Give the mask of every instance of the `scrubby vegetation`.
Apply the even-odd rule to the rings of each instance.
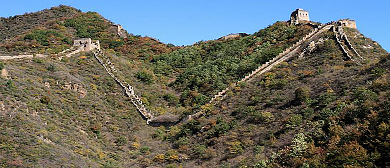
[[[4,27],[0,27],[0,34],[9,39],[0,42],[1,52],[9,54],[21,52],[44,53],[56,53],[70,47],[74,38],[88,37],[100,41],[105,53],[118,71],[119,78],[132,85],[148,109],[157,115],[166,114],[188,115],[203,109],[206,115],[196,120],[186,121],[173,126],[152,127],[147,125],[120,88],[98,63],[91,53],[83,53],[60,60],[50,58],[38,58],[22,60],[0,61],[0,71],[5,69],[7,74],[0,77],[0,167],[87,167],[147,167],[151,166],[172,167],[387,167],[389,158],[390,116],[390,83],[390,56],[379,45],[353,29],[344,29],[350,40],[365,60],[360,62],[346,61],[336,43],[331,32],[324,32],[320,38],[324,40],[311,52],[283,63],[249,83],[240,83],[227,93],[227,98],[216,105],[205,105],[213,95],[240,79],[296,42],[314,28],[308,25],[290,26],[285,22],[278,22],[249,36],[225,40],[202,41],[190,46],[178,47],[161,43],[155,39],[128,34],[127,38],[119,37],[115,32],[115,25],[95,12],[84,13],[71,7],[61,6],[39,12],[1,19],[8,26],[20,24],[25,26],[5,31]]]
[[[214,107],[207,107],[208,115],[195,122],[191,122],[182,126],[177,134],[173,136],[168,136],[168,140],[177,145],[178,150],[189,155],[204,166],[215,165],[261,167],[354,167],[374,167],[387,165],[389,147],[386,141],[389,132],[387,128],[388,120],[389,91],[387,74],[390,55],[382,50],[378,55],[363,55],[367,62],[375,61],[378,57],[382,57],[378,63],[359,65],[343,60],[342,54],[333,41],[329,41],[317,46],[316,50],[302,58],[283,63],[266,74],[252,82],[236,88],[225,101]],[[205,150],[204,157],[199,156],[197,147],[189,144],[201,144]],[[326,32],[322,38],[330,37]],[[283,85],[274,85],[278,83],[283,83]],[[184,138],[186,143],[181,143]]]
[[[202,101],[203,97],[210,97],[226,87],[231,83],[239,80],[262,64],[273,58],[307,34],[313,29],[308,26],[290,26],[285,22],[279,22],[252,35],[237,39],[220,41],[212,41],[200,42],[193,46],[190,46],[179,50],[154,57],[151,61],[154,66],[154,73],[169,76],[177,76],[175,81],[169,85],[183,93],[180,102],[185,106],[197,104],[201,105],[208,101]]]

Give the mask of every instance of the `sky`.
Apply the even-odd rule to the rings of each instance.
[[[384,48],[390,52],[390,19],[390,0],[320,0],[316,1],[310,0],[297,0],[293,1],[281,0],[242,0],[238,1],[228,0],[131,0],[124,1],[106,0],[14,0],[0,0],[0,17],[6,17],[23,14],[27,12],[34,12],[62,4],[71,6],[79,9],[84,12],[91,11],[97,12],[107,19],[117,24],[121,24],[128,32],[137,35],[153,37],[165,43],[171,43],[177,45],[190,45],[199,41],[216,39],[225,35],[233,33],[246,33],[251,34],[272,24],[278,21],[287,21],[292,11],[299,7],[309,11],[310,19],[317,22],[326,23],[330,21],[336,21],[340,19],[348,18],[356,20],[359,31],[367,37],[376,41]]]

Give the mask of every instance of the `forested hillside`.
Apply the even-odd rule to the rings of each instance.
[[[94,12],[84,12],[68,6],[60,6],[38,12],[0,19],[0,55],[14,55],[22,53],[51,53],[51,57],[41,58],[4,60],[0,61],[0,167],[7,167],[383,167],[388,166],[390,132],[389,78],[390,56],[379,44],[366,37],[356,29],[344,28],[344,32],[363,59],[349,60],[342,52],[331,30],[321,33],[313,43],[308,44],[307,50],[281,63],[263,75],[255,76],[251,82],[240,82],[228,91],[226,98],[213,104],[207,104],[215,94],[238,81],[297,42],[318,27],[319,23],[301,24],[293,26],[287,22],[279,21],[248,36],[226,39],[200,41],[192,45],[181,47],[162,43],[155,39],[127,33],[125,37],[119,35],[115,24]],[[96,60],[92,52],[83,52],[58,60],[55,54],[71,47],[74,39],[89,38],[100,41],[102,51],[111,61],[121,79],[132,86],[147,108],[156,115],[173,114],[183,117],[201,111],[206,113],[199,118],[156,127],[147,124],[121,88]]]

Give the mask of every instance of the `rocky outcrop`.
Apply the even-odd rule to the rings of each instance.
[[[1,71],[1,77],[5,79],[8,79],[8,70],[7,72],[6,68],[3,68]]]
[[[224,36],[220,38],[219,39],[219,40],[223,40],[234,39],[236,38],[248,36],[248,34],[244,33],[238,33],[234,34],[231,34]]]
[[[4,102],[0,101],[0,111],[4,111],[3,112],[5,111],[5,107]]]
[[[70,90],[76,92],[80,95],[81,98],[85,97],[87,95],[87,91],[83,86],[82,84],[69,82],[65,82],[65,83],[62,87],[63,89]],[[45,86],[47,87],[47,85],[45,82]],[[50,87],[50,83],[48,86]]]

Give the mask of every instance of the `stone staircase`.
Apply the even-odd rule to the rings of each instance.
[[[342,26],[337,26],[337,28],[335,27],[333,27],[334,37],[335,35],[336,40],[340,47],[343,53],[348,59],[349,60],[356,61],[356,60],[355,58],[354,60],[349,51],[355,55],[361,60],[365,60],[364,59],[356,50],[350,42],[347,36],[343,31],[343,30]],[[346,47],[343,46],[346,45]]]
[[[154,117],[153,113],[148,110],[147,110],[139,96],[135,94],[134,89],[133,87],[124,81],[121,81],[118,77],[117,72],[118,72],[115,68],[115,67],[107,56],[105,56],[103,51],[99,50],[94,51],[94,56],[98,61],[104,68],[109,75],[124,89],[126,96],[130,98],[133,104],[144,118],[147,120],[147,124],[154,119]]]
[[[307,39],[311,39],[314,36],[316,36],[321,33],[325,31],[330,29],[333,25],[326,25],[326,26],[320,29],[316,28],[310,33],[308,34],[292,46],[287,49],[271,60],[260,66],[255,70],[253,71],[248,75],[243,78],[239,81],[234,84],[230,87],[228,87],[225,89],[221,91],[210,100],[209,104],[213,103],[213,102],[219,98],[222,100],[227,91],[236,86],[238,83],[246,81],[250,81],[252,80],[254,76],[262,74],[268,71],[278,64],[284,61],[292,56],[292,53],[295,53],[300,47]]]
[[[209,104],[214,104],[219,101],[223,100],[226,96],[227,91],[228,91],[235,87],[238,83],[246,81],[250,82],[255,76],[263,74],[269,71],[274,67],[282,62],[287,60],[294,56],[294,55],[298,53],[299,49],[301,49],[303,43],[312,41],[322,33],[331,29],[331,28],[335,26],[333,24],[329,24],[324,26],[318,26],[320,27],[314,29],[311,33],[308,34],[292,46],[287,49],[271,60],[263,64],[246,76],[239,81],[233,84],[225,89],[221,91],[211,99],[208,103]],[[199,116],[203,115],[203,111],[188,116],[187,120],[192,120],[190,119],[201,117]]]

